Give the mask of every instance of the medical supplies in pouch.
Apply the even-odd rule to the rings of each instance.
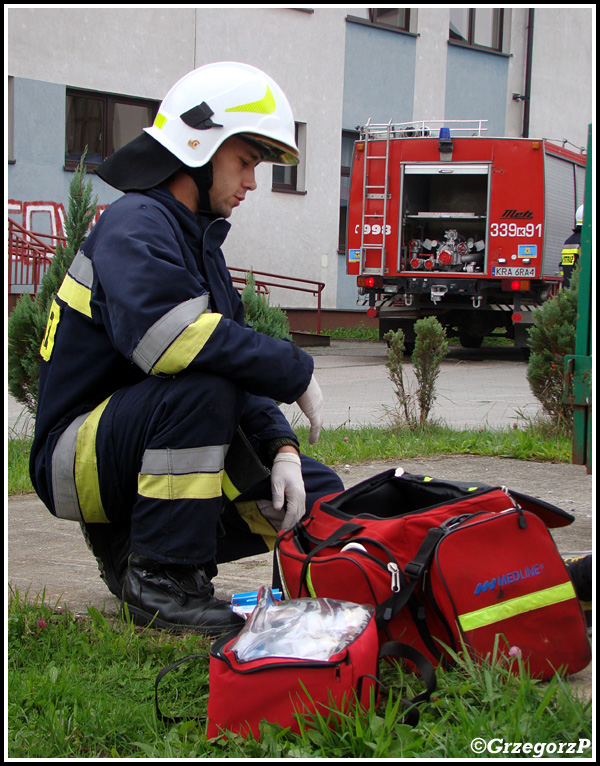
[[[435,664],[449,664],[452,654],[466,649],[475,659],[492,657],[496,650],[507,658],[519,656],[533,677],[548,678],[560,669],[573,674],[587,665],[591,657],[584,619],[567,570],[547,528],[569,525],[574,518],[561,509],[536,498],[501,487],[447,481],[409,474],[400,469],[384,472],[337,495],[321,499],[299,526],[279,534],[275,550],[276,570],[289,597],[346,598],[374,606],[380,642],[394,640],[409,644]]]
[[[279,603],[274,600],[270,588],[260,589],[257,607],[249,617],[246,626],[236,635],[229,634],[214,642],[210,648],[208,722],[207,737],[216,737],[224,731],[232,731],[246,736],[251,732],[256,738],[260,737],[259,724],[262,719],[298,730],[295,713],[321,713],[326,718],[331,705],[343,711],[358,703],[368,705],[377,670],[379,648],[373,607],[327,599],[302,599]]]

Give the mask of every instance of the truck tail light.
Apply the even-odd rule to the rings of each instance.
[[[530,287],[530,280],[506,279],[502,281],[502,291],[529,291]]]
[[[357,287],[378,288],[383,288],[383,278],[379,276],[358,276],[357,279]]]

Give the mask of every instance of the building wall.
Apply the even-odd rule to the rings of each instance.
[[[576,146],[587,147],[588,126],[594,119],[593,99],[595,94],[593,61],[594,57],[595,6],[586,8],[569,7],[559,8],[536,8],[534,19],[530,135],[561,140],[566,139]]]
[[[313,13],[283,8],[234,9],[186,8],[149,8],[12,8],[8,10],[8,74],[14,78],[14,163],[8,166],[8,183],[9,213],[35,224],[36,230],[54,234],[68,201],[68,186],[73,174],[64,170],[65,88],[72,87],[161,100],[174,82],[193,68],[216,60],[237,60],[256,65],[274,77],[289,98],[297,121],[307,124],[303,194],[271,192],[271,166],[260,166],[257,175],[259,187],[234,214],[225,253],[230,265],[326,282],[324,306],[336,306],[337,248],[339,205],[339,177],[345,22],[343,9],[315,9]],[[275,291],[272,297],[274,304],[316,306],[316,299],[303,293]],[[120,194],[92,176],[94,191],[102,208],[117,198]]]

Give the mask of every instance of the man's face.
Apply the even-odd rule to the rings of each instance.
[[[257,188],[255,177],[255,168],[261,162],[262,157],[258,150],[254,148],[237,136],[233,136],[225,140],[213,156],[211,160],[213,168],[213,184],[209,191],[209,196],[212,212],[226,218],[230,216],[234,207],[238,206],[244,200],[247,193]]]

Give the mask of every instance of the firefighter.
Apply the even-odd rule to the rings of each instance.
[[[561,261],[561,275],[563,278],[562,288],[565,289],[569,287],[573,272],[578,263],[581,250],[581,231],[583,223],[584,206],[582,205],[577,209],[576,216],[576,224],[572,234],[568,237],[563,246]]]
[[[97,176],[125,194],[107,208],[76,255],[53,304],[41,350],[38,411],[30,467],[36,491],[53,515],[80,521],[85,533],[101,531],[100,569],[105,575],[118,564],[119,546],[125,546],[121,598],[134,622],[168,629],[189,628],[212,634],[239,627],[244,621],[213,593],[217,564],[272,549],[277,530],[291,528],[318,497],[343,490],[338,474],[300,453],[297,438],[275,401],[296,402],[310,421],[310,443],[317,441],[322,423],[322,394],[313,374],[313,359],[291,342],[265,337],[245,325],[242,301],[233,286],[221,249],[230,227],[229,216],[256,187],[255,168],[261,162],[295,165],[298,161],[293,114],[284,93],[266,73],[245,64],[225,62],[199,67],[175,83],[162,102],[153,125],[97,167]]]

